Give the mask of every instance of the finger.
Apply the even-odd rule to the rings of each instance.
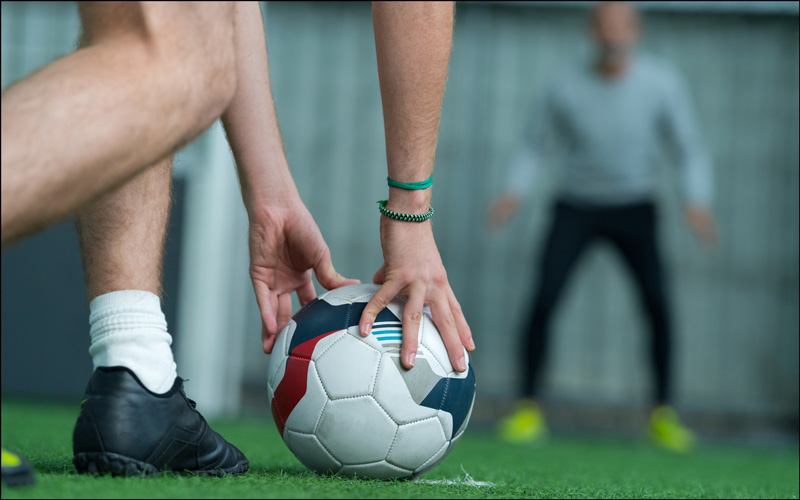
[[[270,354],[274,346],[276,338],[277,338],[277,334],[273,334],[269,333],[266,327],[262,324],[262,333],[261,333],[263,349],[265,354]]]
[[[475,345],[470,328],[463,313],[462,309],[451,287],[448,286],[447,292],[449,305],[454,318],[457,331],[462,344],[466,347],[468,351],[472,351],[475,349]]]
[[[365,308],[360,319],[359,326],[360,334],[365,337],[369,335],[373,324],[377,316],[401,290],[404,284],[397,280],[391,280],[384,283],[372,297]]]
[[[329,290],[343,286],[361,283],[360,280],[350,279],[345,278],[335,270],[332,263],[329,249],[326,248],[324,252],[318,261],[314,266],[314,271],[319,282],[323,287]]]
[[[272,296],[274,295],[269,289],[266,284],[260,281],[254,281],[254,288],[258,305],[261,315],[263,326],[271,333],[277,333],[277,322],[276,318],[277,308],[277,300]]]
[[[420,323],[423,315],[424,297],[424,288],[408,292],[408,299],[404,308],[402,322],[402,335],[401,360],[404,367],[411,369],[415,363],[415,359],[418,348],[418,342]]]
[[[315,299],[317,296],[315,288],[313,283],[310,279],[306,284],[300,287],[297,291],[297,295],[300,302],[301,307],[303,307]]]
[[[278,296],[277,325],[277,331],[282,330],[290,320],[292,315],[292,310],[291,293],[285,293]]]
[[[373,278],[373,283],[376,284],[382,284],[385,282],[386,272],[386,264],[384,263],[374,275]]]
[[[466,370],[466,363],[463,350],[463,346],[459,337],[456,327],[455,317],[452,313],[445,293],[439,293],[436,298],[430,302],[430,306],[434,322],[440,333],[448,353],[452,365],[455,370],[462,372]]]

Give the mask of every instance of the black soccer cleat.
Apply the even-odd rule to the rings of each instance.
[[[240,474],[249,470],[249,461],[239,449],[229,443],[210,427],[204,418],[195,408],[195,402],[187,398],[183,389],[183,380],[178,376],[171,390],[163,394],[155,394],[146,389],[132,371],[124,367],[98,367],[90,378],[73,435],[74,464],[78,473],[105,474],[116,476],[150,475],[168,471],[186,474],[223,476],[227,474]]]

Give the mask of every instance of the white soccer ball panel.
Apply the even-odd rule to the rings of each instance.
[[[270,401],[272,400],[275,390],[285,374],[286,364],[288,358],[275,354],[270,356],[269,365],[269,370],[273,372],[272,376],[268,379],[269,397]]]
[[[284,440],[289,448],[303,465],[319,474],[336,473],[341,468],[341,464],[324,448],[314,435],[297,433],[290,430],[286,429],[284,433]]]
[[[320,382],[313,362],[310,362],[308,369],[305,393],[286,419],[285,427],[297,432],[308,433],[313,433],[321,416],[328,399]]]
[[[317,437],[336,459],[345,464],[361,464],[385,460],[398,427],[370,396],[357,398],[330,401],[326,406],[316,432]]]
[[[456,445],[460,438],[460,436],[451,440],[447,441],[443,449],[439,451],[435,457],[415,472],[414,477],[416,479],[420,477],[434,468],[446,458]]]
[[[273,353],[277,352],[282,354],[284,356],[288,356],[290,344],[297,326],[296,322],[294,320],[290,320],[289,322],[279,334],[273,347]]]
[[[360,340],[349,335],[345,334],[318,358],[316,365],[323,386],[330,400],[367,395],[371,394],[378,366],[380,355],[377,351]]]
[[[358,284],[344,287],[340,287],[320,295],[319,299],[327,302],[332,305],[339,305],[348,304],[356,302],[367,302],[381,286],[373,284]]]
[[[427,360],[428,364],[433,372],[440,377],[446,377],[451,369],[451,366],[448,360],[441,361],[438,355],[434,355],[427,346],[420,344],[418,346],[417,358],[424,358]]]
[[[442,427],[446,439],[450,439],[453,434],[453,421],[452,416],[449,412],[438,410],[438,417],[440,421],[441,429]]]
[[[418,333],[418,340],[419,344],[424,345],[428,336],[432,336],[435,331],[437,337],[439,333],[432,319],[432,313],[428,305],[424,305],[422,318],[420,322],[420,329]]]
[[[401,468],[384,461],[380,461],[372,464],[350,465],[343,466],[337,475],[352,477],[362,477],[378,479],[393,479],[411,476],[412,471]]]
[[[384,353],[381,358],[374,390],[372,395],[378,403],[390,416],[396,423],[402,424],[427,418],[437,415],[437,410],[415,404],[406,384],[390,354]]]
[[[445,441],[441,448],[437,452],[433,454],[433,456],[414,471],[414,479],[418,479],[438,465],[447,455],[452,447],[450,441]]]
[[[438,361],[444,372],[441,376],[449,376],[459,378],[465,378],[467,372],[461,373],[454,370],[451,363],[447,350],[442,339],[439,331],[433,322],[433,319],[426,308],[421,324],[419,345],[424,347],[427,353]],[[467,364],[469,364],[469,355],[467,350],[462,348]]]
[[[365,344],[369,347],[380,353],[382,352],[386,352],[387,349],[385,347],[374,335],[370,335],[366,337],[362,337],[360,334],[358,325],[354,325],[347,329],[344,334],[352,337],[360,342]]]
[[[409,469],[414,470],[420,467],[436,454],[447,441],[438,418],[434,417],[429,419],[400,426],[387,459],[391,463]]]
[[[318,341],[315,346],[311,358],[313,361],[317,361],[320,357],[323,354],[335,343],[347,333],[343,330],[335,333],[333,333],[327,336]]]

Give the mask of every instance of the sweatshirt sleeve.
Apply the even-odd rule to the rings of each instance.
[[[710,155],[703,138],[695,111],[692,105],[687,86],[677,74],[671,73],[665,80],[666,85],[665,100],[663,111],[663,130],[672,147],[675,162],[679,170],[683,195],[687,204],[707,207],[711,204],[713,196],[713,171]]]
[[[536,105],[525,129],[522,139],[509,158],[505,187],[505,192],[513,195],[518,198],[524,198],[535,186],[542,164],[542,158],[549,143],[555,124],[554,118],[556,105],[554,88],[549,87],[544,93]]]

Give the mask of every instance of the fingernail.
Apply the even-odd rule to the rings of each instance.
[[[412,352],[408,357],[408,362],[409,366],[413,367],[415,363],[416,353]]]
[[[469,348],[470,350],[474,350],[475,348],[475,344],[473,340],[473,339],[470,338],[469,341]]]
[[[463,356],[459,358],[457,362],[457,367],[459,371],[464,371],[466,370],[466,366],[465,359]]]
[[[370,333],[372,325],[370,323],[366,323],[363,328],[361,332],[360,332],[363,337],[367,337]]]

